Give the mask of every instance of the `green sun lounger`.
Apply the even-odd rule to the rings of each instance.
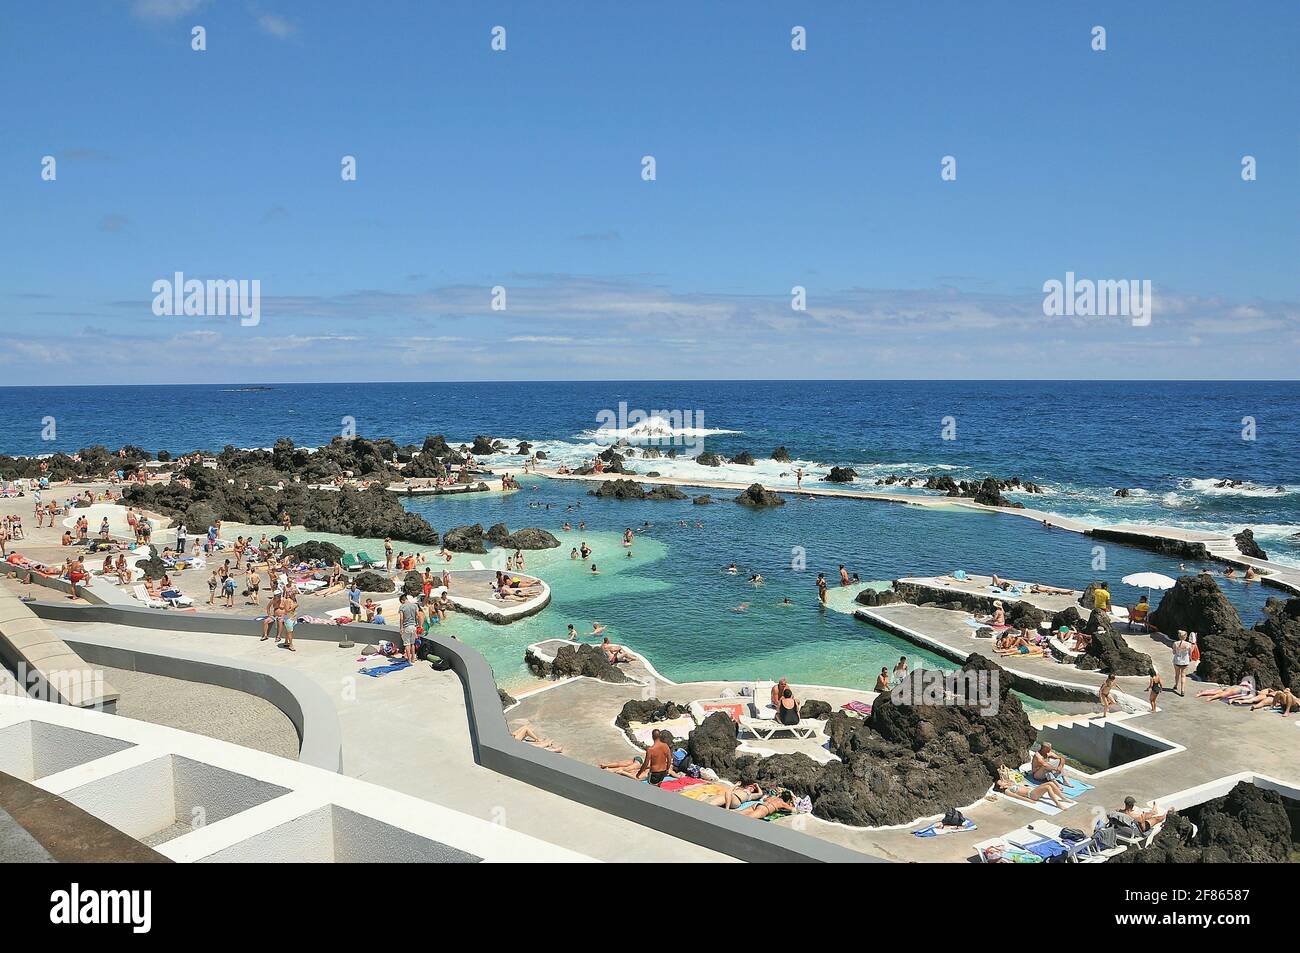
[[[341,563],[345,570],[354,571],[366,568],[366,563],[361,560],[357,554],[351,553],[345,553],[341,560]]]
[[[374,567],[382,565],[382,563],[376,560],[364,551],[359,551],[356,555],[357,559],[366,567]]]

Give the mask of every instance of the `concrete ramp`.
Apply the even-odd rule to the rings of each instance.
[[[112,711],[119,695],[104,679],[101,671],[90,666],[60,638],[15,595],[5,590],[0,590],[0,657],[8,667],[17,672],[27,691],[36,688],[45,693],[44,699],[81,708],[102,708]]]

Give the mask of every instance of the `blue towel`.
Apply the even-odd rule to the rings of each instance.
[[[974,822],[967,818],[960,827],[952,828],[947,828],[940,830],[941,824],[937,822],[917,831],[913,832],[913,836],[926,838],[962,832],[973,831],[978,829]]]
[[[1033,841],[1026,842],[1021,845],[1024,849],[1045,860],[1068,853],[1068,849],[1058,842],[1041,837]]]
[[[411,667],[411,663],[402,658],[384,666],[379,666],[372,668],[363,668],[359,669],[359,673],[373,677],[377,677],[394,672],[400,671],[406,668]]]

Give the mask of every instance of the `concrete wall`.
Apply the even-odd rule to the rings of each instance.
[[[555,758],[511,737],[504,717],[493,673],[485,658],[461,642],[433,636],[434,652],[449,661],[462,683],[475,760],[483,766],[526,783],[676,837],[749,862],[881,862],[876,858],[776,824],[764,824],[646,785],[627,785],[624,779],[569,758]],[[74,622],[102,622],[158,629],[173,632],[196,631],[260,638],[260,627],[255,621],[233,617],[128,607],[33,603],[31,608],[43,618]],[[304,623],[295,628],[295,639],[338,641],[344,634],[357,642],[382,638],[392,630],[359,622],[345,627]]]

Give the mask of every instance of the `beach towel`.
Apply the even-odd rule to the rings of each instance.
[[[672,778],[664,780],[659,786],[662,790],[673,792],[678,792],[686,788],[701,785],[708,783],[698,778],[684,777],[681,778]]]
[[[669,730],[675,739],[686,738],[696,726],[692,718],[684,716],[675,719],[644,725],[632,725],[632,735],[641,744],[648,747],[653,743],[652,732],[656,730]]]
[[[726,712],[731,715],[733,721],[738,723],[743,714],[743,703],[718,703],[701,703],[702,709],[707,712],[722,711]]]
[[[1021,847],[1046,861],[1069,852],[1067,848],[1059,842],[1046,838],[1040,837],[1034,840],[1021,843]]]
[[[1063,809],[1055,806],[1047,795],[1034,802],[995,792],[996,797],[1016,805],[1027,807],[1047,816],[1053,816],[1060,813]],[[1074,801],[1067,799],[1065,810],[1075,805]]]
[[[937,822],[917,831],[913,831],[913,836],[926,838],[977,830],[976,824],[967,817],[959,827],[946,827]]]
[[[986,861],[990,863],[1043,863],[1043,858],[1003,841],[989,846],[983,849],[982,853]]]
[[[717,783],[706,783],[697,785],[691,785],[677,791],[677,793],[695,800],[704,800],[724,793],[731,788],[727,784]]]
[[[1005,624],[1001,625],[996,625],[985,622],[981,622],[973,618],[969,618],[964,620],[966,624],[977,629],[987,627],[996,630],[1005,630],[1011,626]]]
[[[841,709],[853,712],[864,717],[869,716],[872,711],[872,705],[856,700],[841,704]]]
[[[373,677],[378,677],[405,669],[411,667],[411,663],[402,658],[386,665],[359,669],[359,673]]]
[[[1073,777],[1068,777],[1063,780],[1056,779],[1066,798],[1070,800],[1078,800],[1080,796],[1096,787]],[[1025,774],[1026,783],[1033,785],[1040,784]],[[1027,772],[1028,766],[1023,766],[1022,773]]]

